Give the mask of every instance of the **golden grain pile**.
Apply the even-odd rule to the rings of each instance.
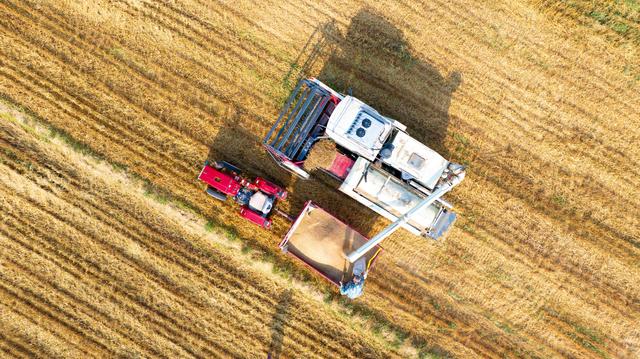
[[[466,357],[632,357],[640,355],[640,182],[636,165],[640,160],[640,68],[638,6],[633,0],[603,6],[584,0],[565,4],[546,1],[379,1],[287,2],[125,1],[6,1],[0,3],[0,94],[7,100],[28,108],[33,114],[107,158],[193,206],[212,220],[234,226],[247,243],[277,252],[277,244],[289,223],[277,218],[272,233],[255,233],[255,228],[238,218],[230,205],[213,206],[195,179],[205,158],[233,161],[252,174],[267,176],[288,186],[290,198],[282,207],[295,213],[308,198],[369,235],[384,226],[386,222],[321,182],[293,180],[269,160],[259,143],[277,116],[277,111],[300,75],[315,76],[345,93],[351,88],[354,95],[408,126],[409,132],[450,159],[470,165],[466,181],[449,196],[461,216],[445,242],[434,243],[399,232],[384,243],[386,249],[369,278],[362,306],[408,333],[398,341],[410,342],[431,355]],[[83,332],[100,333],[71,321],[67,325]],[[79,199],[64,210],[87,205]],[[128,337],[132,345],[144,345],[135,337]],[[61,208],[45,208],[54,217]],[[170,247],[183,250],[184,243]]]
[[[330,168],[336,155],[336,148],[335,143],[331,140],[327,139],[323,139],[314,144],[312,150],[307,158],[304,163],[304,169],[308,171],[313,171],[317,169],[326,169]]]

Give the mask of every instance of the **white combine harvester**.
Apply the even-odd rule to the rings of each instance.
[[[364,241],[354,248],[352,244],[337,243],[336,248],[349,248],[348,252],[334,254],[353,264],[363,256],[374,257],[372,253],[377,245],[401,226],[414,234],[433,239],[439,239],[454,222],[456,217],[451,205],[441,197],[462,181],[465,175],[463,166],[448,161],[436,152],[412,137],[406,131],[406,126],[397,121],[382,115],[371,107],[354,97],[338,93],[318,80],[313,78],[302,80],[288,99],[277,121],[265,137],[263,143],[268,152],[279,165],[305,180],[311,177],[303,165],[317,143],[329,139],[336,144],[332,164],[323,170],[341,182],[339,190],[369,208],[392,221],[390,225],[371,239]],[[307,253],[293,254],[317,270],[324,262],[314,260],[313,246],[308,246]],[[325,247],[328,240],[345,241],[339,238],[312,238],[305,241],[320,241],[317,248]],[[284,251],[289,243],[287,238],[295,234],[296,223],[281,245]]]

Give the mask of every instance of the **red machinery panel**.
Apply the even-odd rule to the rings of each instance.
[[[280,187],[260,177],[257,177],[254,183],[257,188],[263,192],[270,195],[276,196],[280,199],[285,199],[288,193]]]
[[[329,167],[329,172],[341,179],[344,180],[347,176],[353,165],[355,161],[350,158],[344,154],[336,153],[336,155],[330,168]]]
[[[242,206],[241,209],[240,213],[242,217],[260,226],[268,229],[271,225],[271,220],[268,219],[262,216],[262,214],[256,212],[250,209],[246,206]]]
[[[232,196],[236,196],[241,187],[241,184],[236,180],[235,176],[222,172],[214,168],[207,165],[203,169],[200,174],[198,178],[212,187],[221,192],[228,195]]]

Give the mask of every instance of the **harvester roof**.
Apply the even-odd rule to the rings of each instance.
[[[346,96],[336,107],[329,119],[326,130],[328,136],[333,139],[336,143],[370,160],[374,160],[393,129],[393,121],[381,115],[374,109],[354,97]]]
[[[380,115],[376,110],[354,97],[346,96],[336,107],[329,119],[326,130],[327,135],[338,144],[349,150],[370,161],[374,161],[383,147],[390,145],[389,157],[381,156],[382,160],[388,165],[404,173],[407,178],[415,179],[429,189],[433,189],[449,162],[433,150],[407,134],[405,126],[394,120]]]

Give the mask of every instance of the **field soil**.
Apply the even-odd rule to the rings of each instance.
[[[196,179],[205,159],[233,161],[249,174],[265,176],[287,187],[291,196],[280,208],[295,215],[309,198],[368,236],[389,223],[335,190],[336,183],[320,172],[307,182],[291,177],[271,162],[259,145],[292,88],[302,76],[315,76],[338,90],[353,95],[408,126],[408,132],[453,161],[468,165],[467,179],[446,198],[455,205],[460,218],[445,240],[436,243],[399,231],[383,243],[385,249],[368,277],[364,297],[347,306],[379,324],[361,331],[338,319],[324,305],[345,304],[319,279],[306,279],[316,290],[328,292],[325,304],[305,301],[294,288],[292,325],[280,339],[284,356],[368,356],[409,355],[397,348],[412,347],[414,355],[442,357],[640,357],[640,170],[640,43],[639,4],[632,0],[600,5],[587,1],[375,1],[160,1],[130,0],[80,2],[0,0],[0,96],[93,155],[139,179],[240,238],[245,245],[270,255],[277,264],[289,266],[297,279],[312,276],[278,251],[277,245],[290,224],[284,218],[276,218],[271,232],[261,231],[237,216],[235,206],[211,202]],[[236,254],[219,255],[201,238],[150,208],[108,173],[102,176],[49,151],[47,144],[32,145],[29,132],[3,117],[1,144],[2,325],[0,348],[18,356],[79,356],[83,353],[132,356],[251,356],[269,350],[271,335],[267,326],[285,288],[272,283],[269,274],[238,270]],[[388,346],[380,330],[396,332],[395,346]],[[109,325],[115,317],[122,319],[119,327]]]

